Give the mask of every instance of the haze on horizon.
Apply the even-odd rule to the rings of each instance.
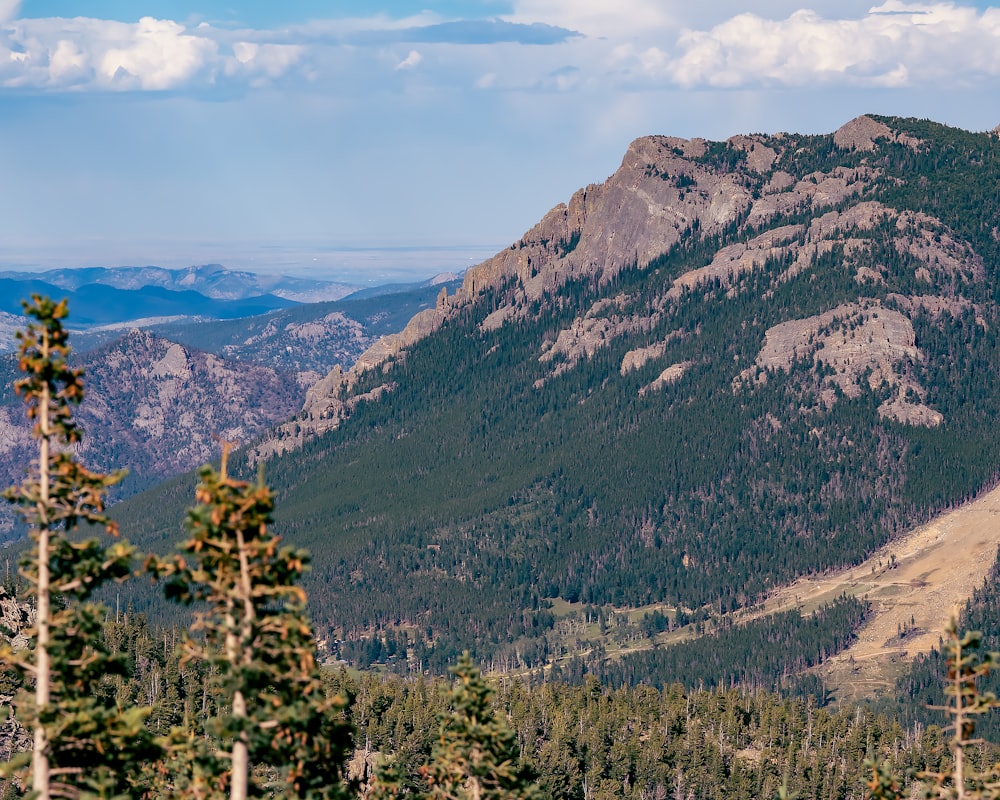
[[[632,138],[652,133],[720,139],[743,132],[829,132],[861,112],[927,117],[971,130],[991,130],[1000,120],[1000,7],[983,2],[799,2],[784,0],[692,4],[669,0],[484,0],[476,2],[322,2],[318,0],[232,3],[204,0],[0,0],[0,151],[4,156],[5,191],[0,194],[0,268],[106,265],[185,266],[216,261],[235,268],[384,281],[462,269],[515,240],[551,207],[613,172]]]

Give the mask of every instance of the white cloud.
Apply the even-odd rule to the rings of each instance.
[[[406,70],[415,68],[423,61],[423,57],[417,50],[411,50],[406,57],[396,65],[396,70]]]
[[[17,16],[21,4],[21,0],[0,0],[0,23],[3,23],[13,19]]]
[[[524,23],[541,22],[566,28],[594,37],[604,37],[615,39],[676,28],[678,23],[678,17],[667,9],[673,4],[656,0],[553,0],[516,0],[514,13],[504,18],[510,21]]]
[[[535,45],[492,41],[468,20],[450,20],[428,13],[399,20],[386,16],[323,20],[279,30],[228,30],[203,23],[193,26],[146,17],[136,24],[92,19],[13,19],[20,6],[16,0],[0,0],[0,87],[72,91],[157,91],[239,84],[255,87],[294,81],[335,92],[365,93],[393,72],[421,68],[427,87],[446,86],[513,91],[558,91],[599,92],[787,86],[902,87],[938,84],[973,85],[1000,78],[1000,7],[984,10],[948,2],[886,0],[874,8],[859,6],[872,0],[811,0],[812,10],[794,10],[803,0],[714,0],[702,4],[665,0],[514,0],[514,12],[503,18],[503,25],[548,25],[584,33]],[[436,30],[425,39],[405,39],[405,33],[429,27]],[[406,51],[394,51],[405,40],[421,49]]]
[[[303,58],[305,49],[302,45],[268,42],[266,35],[253,34],[262,41],[243,41],[234,34],[203,23],[191,29],[174,21],[144,17],[137,23],[81,18],[18,19],[0,28],[0,86],[10,89],[29,88],[54,90],[159,91],[213,85],[220,76],[246,80],[252,85],[265,84],[290,72]]]
[[[827,19],[811,11],[797,11],[784,20],[770,20],[752,13],[740,14],[706,31],[686,31],[677,41],[678,57],[667,60],[661,51],[645,50],[636,57],[639,69],[651,77],[665,79],[683,86],[737,87],[758,84],[802,86],[816,83],[870,86],[901,86],[948,80],[967,82],[1000,75],[1000,9],[978,10],[949,3],[919,4],[890,0],[857,19]]]
[[[213,62],[217,53],[217,43],[205,38],[186,34],[184,27],[174,22],[145,17],[135,26],[129,26],[129,36],[117,46],[108,47],[97,60],[98,80],[109,87],[124,79],[127,87],[148,90],[161,90],[170,89],[186,84],[193,76]]]

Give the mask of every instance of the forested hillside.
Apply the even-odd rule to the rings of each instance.
[[[468,272],[463,287],[412,322],[410,334],[390,341],[330,385],[294,423],[306,445],[263,464],[278,493],[277,525],[288,539],[313,551],[310,597],[318,628],[356,654],[388,645],[438,669],[466,647],[482,658],[520,668],[567,660],[576,649],[562,622],[589,607],[658,607],[669,620],[717,615],[748,604],[795,576],[857,562],[894,534],[975,493],[995,479],[1000,458],[1000,312],[1000,195],[1000,140],[922,121],[864,117],[827,136],[749,136],[718,143],[651,137],[635,142],[614,177],[580,192],[494,259]],[[173,540],[186,489],[181,481],[123,506],[117,516],[134,541],[149,546]]]

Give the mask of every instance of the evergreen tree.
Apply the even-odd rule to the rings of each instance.
[[[942,650],[947,668],[944,692],[946,699],[945,705],[932,707],[945,713],[952,720],[945,729],[952,732],[950,747],[952,762],[945,769],[920,771],[917,776],[926,781],[925,797],[943,800],[994,800],[1000,797],[1000,762],[985,770],[974,769],[969,763],[967,757],[969,749],[984,742],[974,738],[976,718],[1000,706],[1000,702],[992,692],[981,692],[978,681],[1000,668],[1000,655],[991,651],[981,656],[978,652],[982,637],[978,631],[958,632],[957,622],[953,619],[946,629]],[[866,764],[872,771],[872,777],[868,784],[871,800],[897,800],[901,795],[899,782],[883,764],[869,760]]]
[[[143,725],[149,709],[121,706],[97,690],[106,675],[124,674],[125,664],[109,652],[101,635],[106,609],[88,600],[106,580],[122,580],[130,573],[131,547],[120,541],[106,547],[96,539],[76,540],[69,537],[81,522],[106,526],[107,533],[117,536],[117,529],[104,514],[106,491],[121,478],[121,473],[107,475],[89,471],[76,460],[71,449],[82,437],[70,411],[84,396],[81,371],[68,366],[69,347],[62,321],[68,313],[65,300],[59,303],[35,295],[24,311],[36,320],[20,333],[19,368],[27,376],[14,385],[26,404],[40,452],[37,464],[24,483],[5,492],[29,525],[35,545],[23,561],[22,570],[36,607],[31,652],[18,654],[5,647],[0,658],[22,674],[24,684],[34,679],[34,695],[23,692],[16,703],[18,713],[33,730],[33,752],[16,758],[2,768],[7,776],[31,760],[30,786],[34,797],[128,797],[137,790],[132,778],[143,760],[157,753]]]
[[[490,704],[492,691],[466,651],[451,670],[456,679],[450,698],[450,710],[441,717],[439,736],[433,747],[430,763],[419,769],[427,786],[414,793],[416,797],[437,800],[535,800],[541,796],[527,769],[520,763],[516,735],[502,718],[498,718]],[[404,777],[398,767],[391,763],[379,771],[372,794],[374,798],[388,798],[401,795]]]
[[[168,577],[166,596],[183,603],[204,602],[208,608],[196,612],[193,630],[204,635],[200,640],[187,635],[183,644],[184,660],[205,662],[214,678],[220,712],[207,726],[213,743],[182,729],[174,734],[170,765],[164,770],[163,792],[168,796],[245,798],[256,792],[277,792],[287,797],[318,798],[339,797],[344,793],[343,766],[351,741],[349,727],[343,719],[346,701],[338,695],[329,698],[314,657],[314,639],[305,611],[306,595],[296,583],[308,565],[306,552],[278,545],[281,539],[270,531],[273,495],[263,483],[252,484],[226,476],[228,445],[224,448],[221,470],[204,467],[196,494],[197,505],[188,512],[189,539],[179,546],[192,560],[149,558],[147,566],[154,574]]]

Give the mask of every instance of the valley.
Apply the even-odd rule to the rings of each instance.
[[[983,630],[988,648],[1000,641],[998,576],[1000,361],[1000,143],[995,135],[969,133],[919,120],[861,116],[827,136],[739,136],[722,143],[654,136],[634,141],[615,174],[576,193],[510,246],[457,279],[232,319],[160,320],[146,330],[93,326],[78,335],[90,394],[78,412],[88,434],[76,451],[102,469],[126,463],[147,483],[112,508],[113,519],[165,584],[134,580],[114,589],[116,614],[88,609],[92,628],[128,669],[107,697],[149,697],[147,735],[228,711],[219,672],[240,666],[183,639],[192,601],[214,599],[222,616],[200,620],[252,674],[255,640],[232,649],[233,608],[243,608],[242,636],[280,634],[263,653],[293,660],[313,698],[288,724],[334,722],[340,738],[347,707],[359,736],[351,759],[357,776],[376,785],[393,774],[372,772],[389,755],[409,781],[434,765],[434,719],[445,719],[443,674],[459,660],[460,683],[487,697],[472,659],[491,674],[506,732],[552,797],[651,797],[764,796],[856,797],[864,757],[876,753],[897,770],[922,767],[943,748],[927,705],[941,705],[941,637],[952,614]],[[265,584],[252,601],[189,586],[214,578],[169,557],[188,524],[187,555],[235,563],[227,526],[244,523],[260,540],[253,574]],[[26,461],[34,445],[8,402],[0,441],[13,467]],[[224,439],[246,445],[222,457],[224,478],[204,469],[193,515],[193,464],[213,459]],[[254,592],[241,532],[238,592]],[[9,602],[13,643],[32,608]],[[285,679],[275,671],[262,698]]]
[[[796,593],[825,610],[814,654],[776,669],[812,669],[852,642],[866,602],[880,645],[906,628],[911,652],[936,638],[942,618],[887,598],[900,574],[935,585],[923,566],[878,570],[881,549],[942,512],[974,497],[995,478],[1000,436],[993,422],[1000,413],[1000,311],[996,301],[998,139],[916,120],[861,116],[827,136],[740,136],[721,143],[653,136],[634,141],[615,174],[574,194],[506,249],[474,268],[405,324],[311,386],[301,410],[233,462],[248,477],[262,464],[278,493],[277,524],[289,539],[312,550],[316,566],[306,580],[321,631],[350,663],[366,667],[391,650],[395,668],[443,671],[463,648],[506,671],[530,672],[588,652],[595,618],[611,626],[623,680],[677,680],[664,661],[653,668],[642,640],[666,647],[678,637],[672,609],[683,609],[688,624],[725,634],[730,620],[745,619],[747,637],[762,637],[797,610]],[[186,500],[174,485],[122,505],[117,516],[140,544],[164,541]],[[943,582],[968,597],[993,557],[966,576]],[[853,663],[877,661],[857,650]],[[830,672],[831,687],[850,679]],[[844,591],[858,604],[836,604]]]

